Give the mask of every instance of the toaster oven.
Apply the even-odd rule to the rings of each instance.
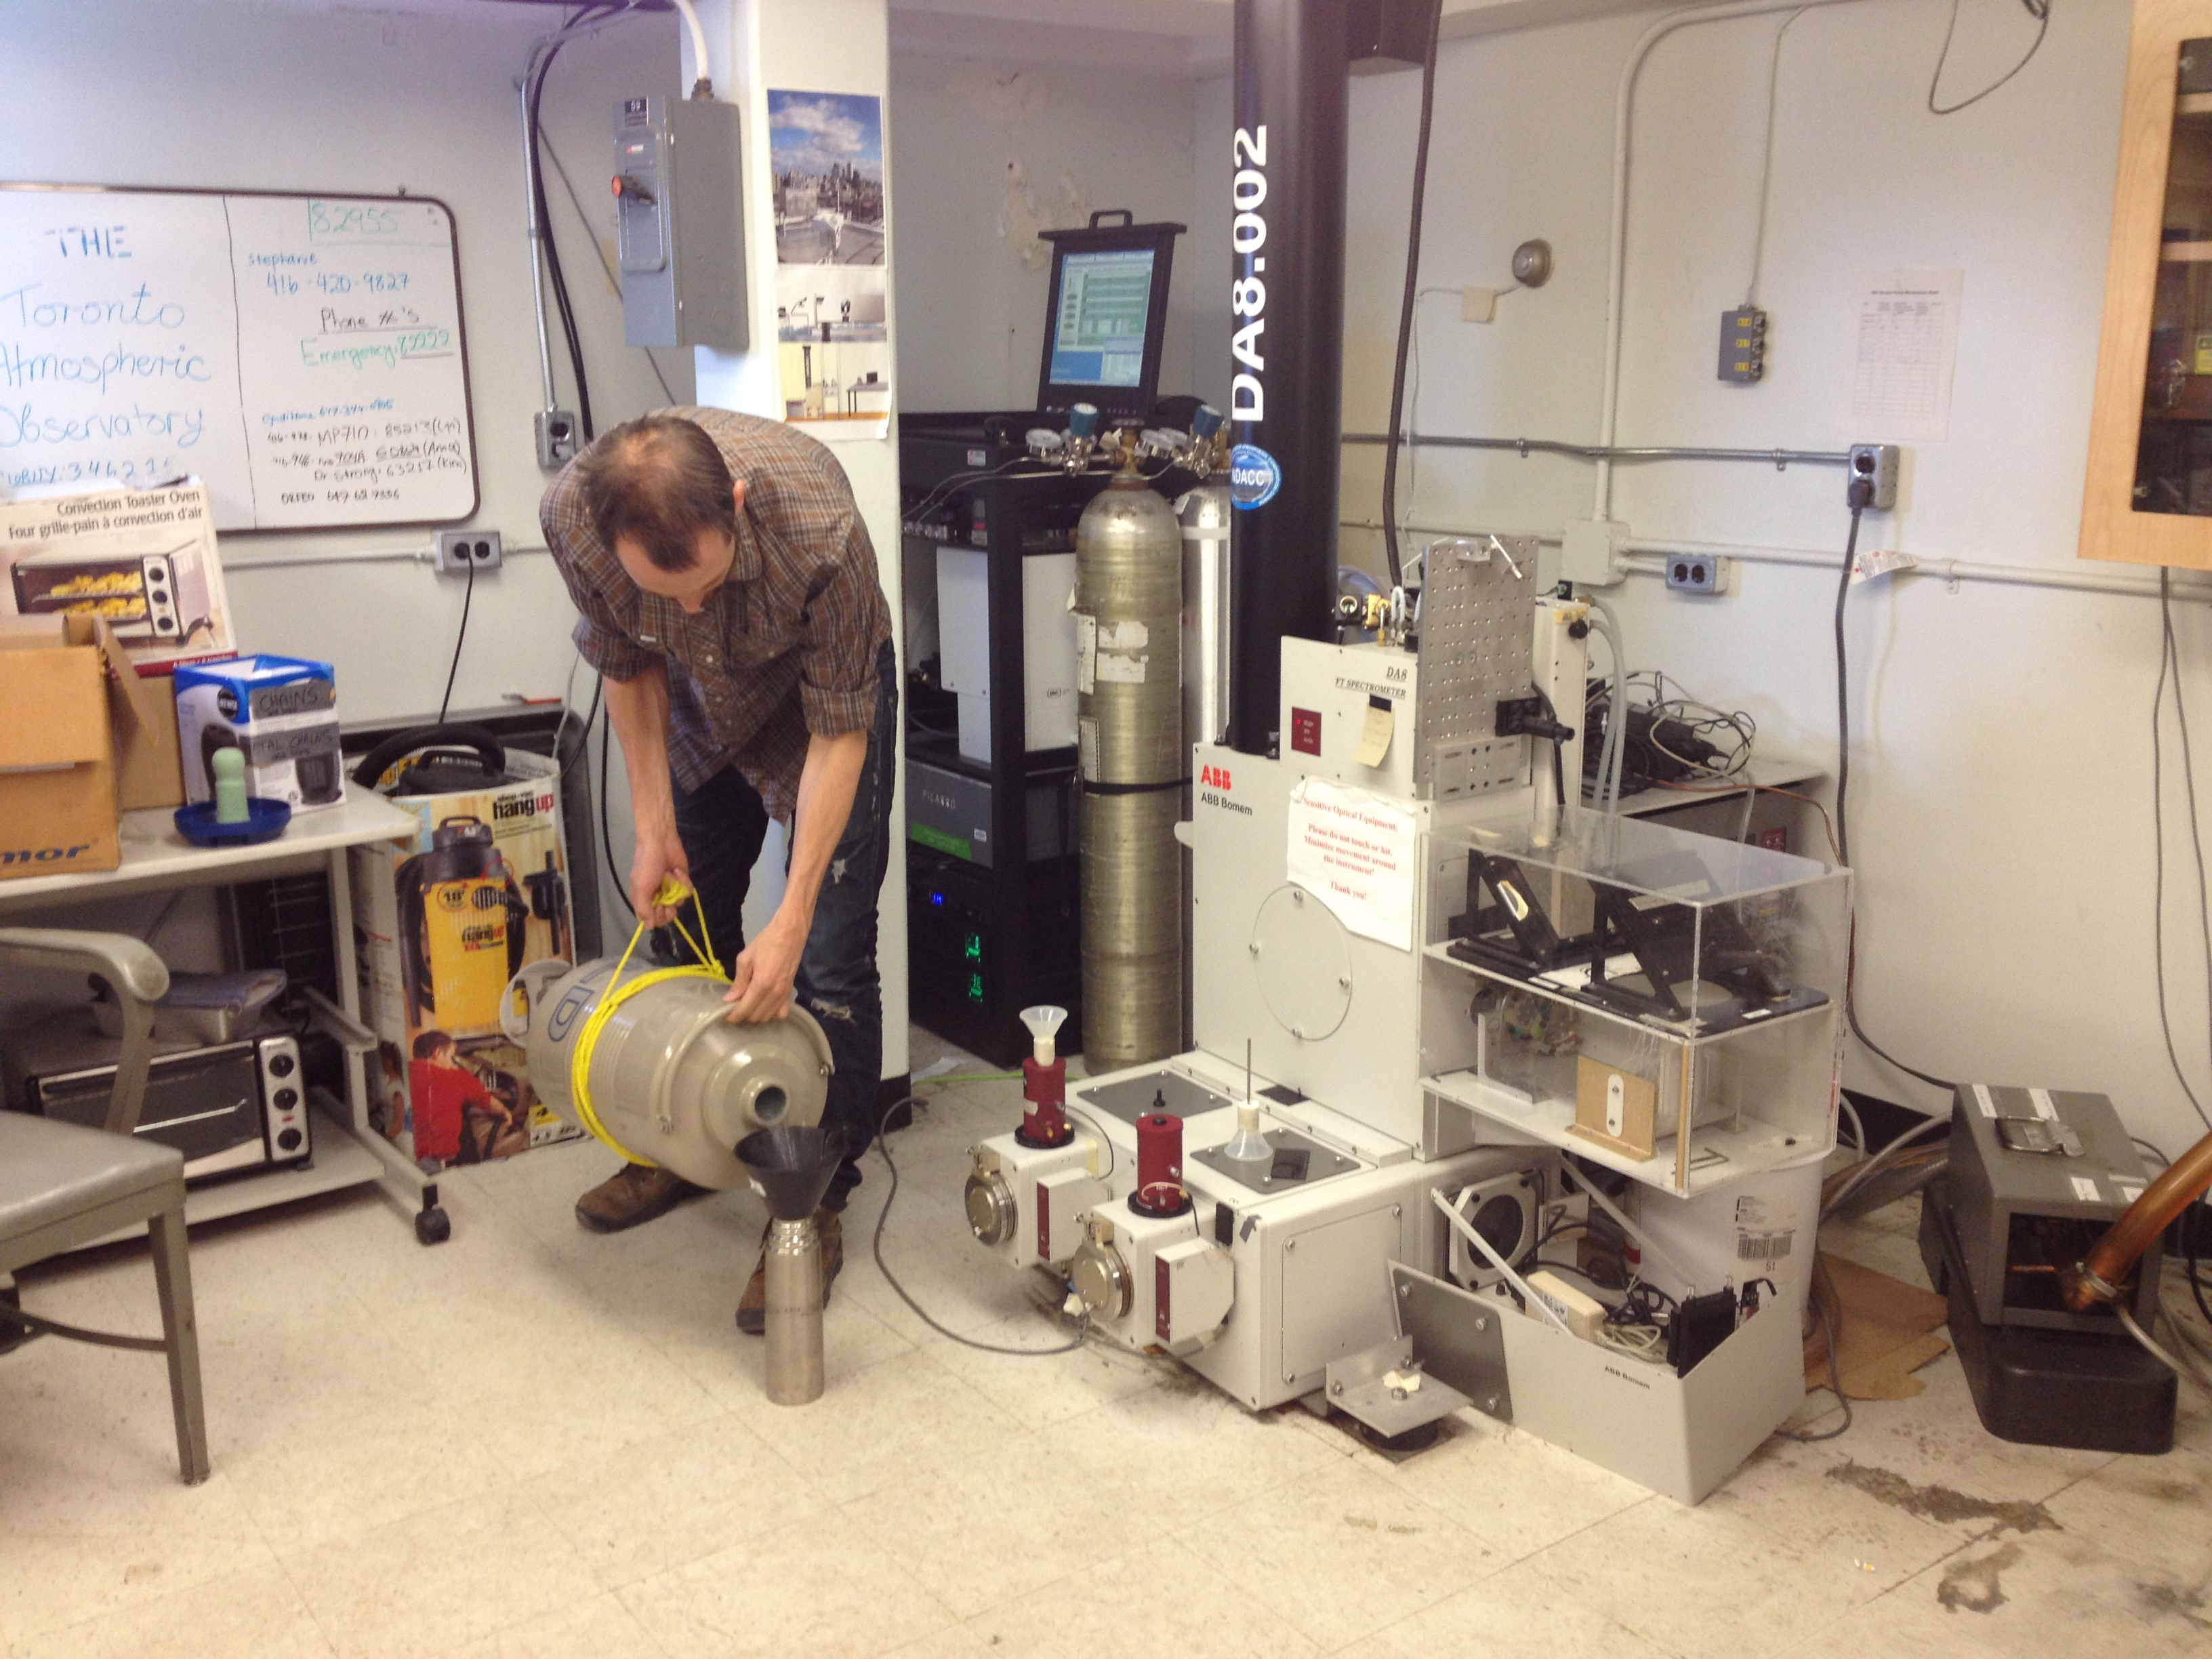
[[[150,1066],[137,1135],[173,1146],[185,1155],[187,1182],[308,1160],[313,1149],[298,1043],[288,1032],[206,1045],[159,1044]],[[101,1035],[85,1014],[75,1013],[1,1040],[9,1108],[97,1127],[105,1122],[117,1067],[118,1042]]]

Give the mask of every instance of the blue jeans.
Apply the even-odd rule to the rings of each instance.
[[[823,1203],[839,1211],[862,1177],[858,1163],[876,1133],[875,1109],[882,1073],[883,1007],[878,963],[878,904],[891,843],[899,690],[893,647],[887,641],[878,659],[878,705],[852,808],[818,898],[796,979],[796,999],[817,1018],[827,1036],[835,1064],[822,1122],[842,1146],[842,1162]],[[681,920],[699,938],[698,909],[702,904],[714,951],[728,969],[744,947],[743,908],[769,820],[760,795],[734,767],[726,767],[694,791],[674,785],[675,820],[698,898],[686,904]],[[690,951],[672,928],[654,934],[655,954],[665,960],[687,959]]]

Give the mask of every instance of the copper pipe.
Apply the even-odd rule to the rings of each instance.
[[[2140,1258],[2170,1224],[2212,1185],[2212,1133],[2207,1133],[2158,1176],[2094,1244],[2081,1264],[2064,1276],[2063,1295],[2068,1307],[2079,1313],[2118,1299],[2124,1282]]]

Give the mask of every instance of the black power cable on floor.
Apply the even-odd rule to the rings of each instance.
[[[1863,514],[1872,498],[1872,481],[1854,479],[1849,487],[1850,525],[1836,596],[1833,617],[1833,637],[1837,680],[1838,753],[1834,821],[1839,862],[1850,866],[1846,809],[1850,752],[1848,660],[1844,629],[1846,602],[1850,586]],[[1903,1063],[1868,1036],[1858,1020],[1854,992],[1856,956],[1854,918],[1851,943],[1848,944],[1844,1009],[1848,1029],[1864,1048],[1896,1069],[1936,1088],[1954,1091],[1955,1083]]]
[[[1411,202],[1404,286],[1396,343],[1387,437],[1382,508],[1386,558],[1392,586],[1404,586],[1396,518],[1396,480],[1409,350],[1418,298],[1418,281],[1441,15],[1441,0],[1433,0],[1423,64],[1421,97]]]
[[[908,1095],[890,1104],[879,1116],[873,1144],[890,1173],[890,1186],[873,1231],[872,1255],[880,1273],[908,1309],[934,1332],[955,1342],[982,1352],[1013,1357],[1047,1357],[1073,1352],[1081,1348],[1090,1338],[1087,1315],[1074,1335],[1066,1341],[1043,1347],[1012,1346],[982,1341],[952,1330],[927,1312],[890,1271],[884,1257],[883,1241],[887,1219],[897,1195],[900,1176],[887,1145],[887,1130],[891,1117],[902,1109],[927,1109],[927,1102],[919,1096]]]

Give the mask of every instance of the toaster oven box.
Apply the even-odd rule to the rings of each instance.
[[[246,787],[250,796],[285,802],[296,812],[337,804],[344,798],[334,669],[327,663],[264,654],[178,666],[173,677],[185,798],[195,804],[213,799],[211,757],[219,748],[237,748],[244,756]]]
[[[118,816],[121,810],[176,805],[182,799],[173,712],[166,680],[140,677],[105,620],[80,615],[0,620],[0,878],[112,870],[119,864]]]
[[[417,1162],[482,1163],[580,1134],[540,1101],[529,1076],[526,1050],[503,1030],[500,1010],[507,983],[522,966],[551,957],[574,959],[568,872],[558,802],[559,768],[551,758],[507,750],[501,785],[388,797],[419,821],[413,838],[354,848],[349,855],[362,1020],[376,1035],[380,1052],[369,1092],[371,1125]]]
[[[114,488],[0,501],[0,617],[72,617],[107,621],[129,658],[143,672],[159,674],[183,661],[231,656],[236,651],[207,490],[195,479],[160,489]]]

